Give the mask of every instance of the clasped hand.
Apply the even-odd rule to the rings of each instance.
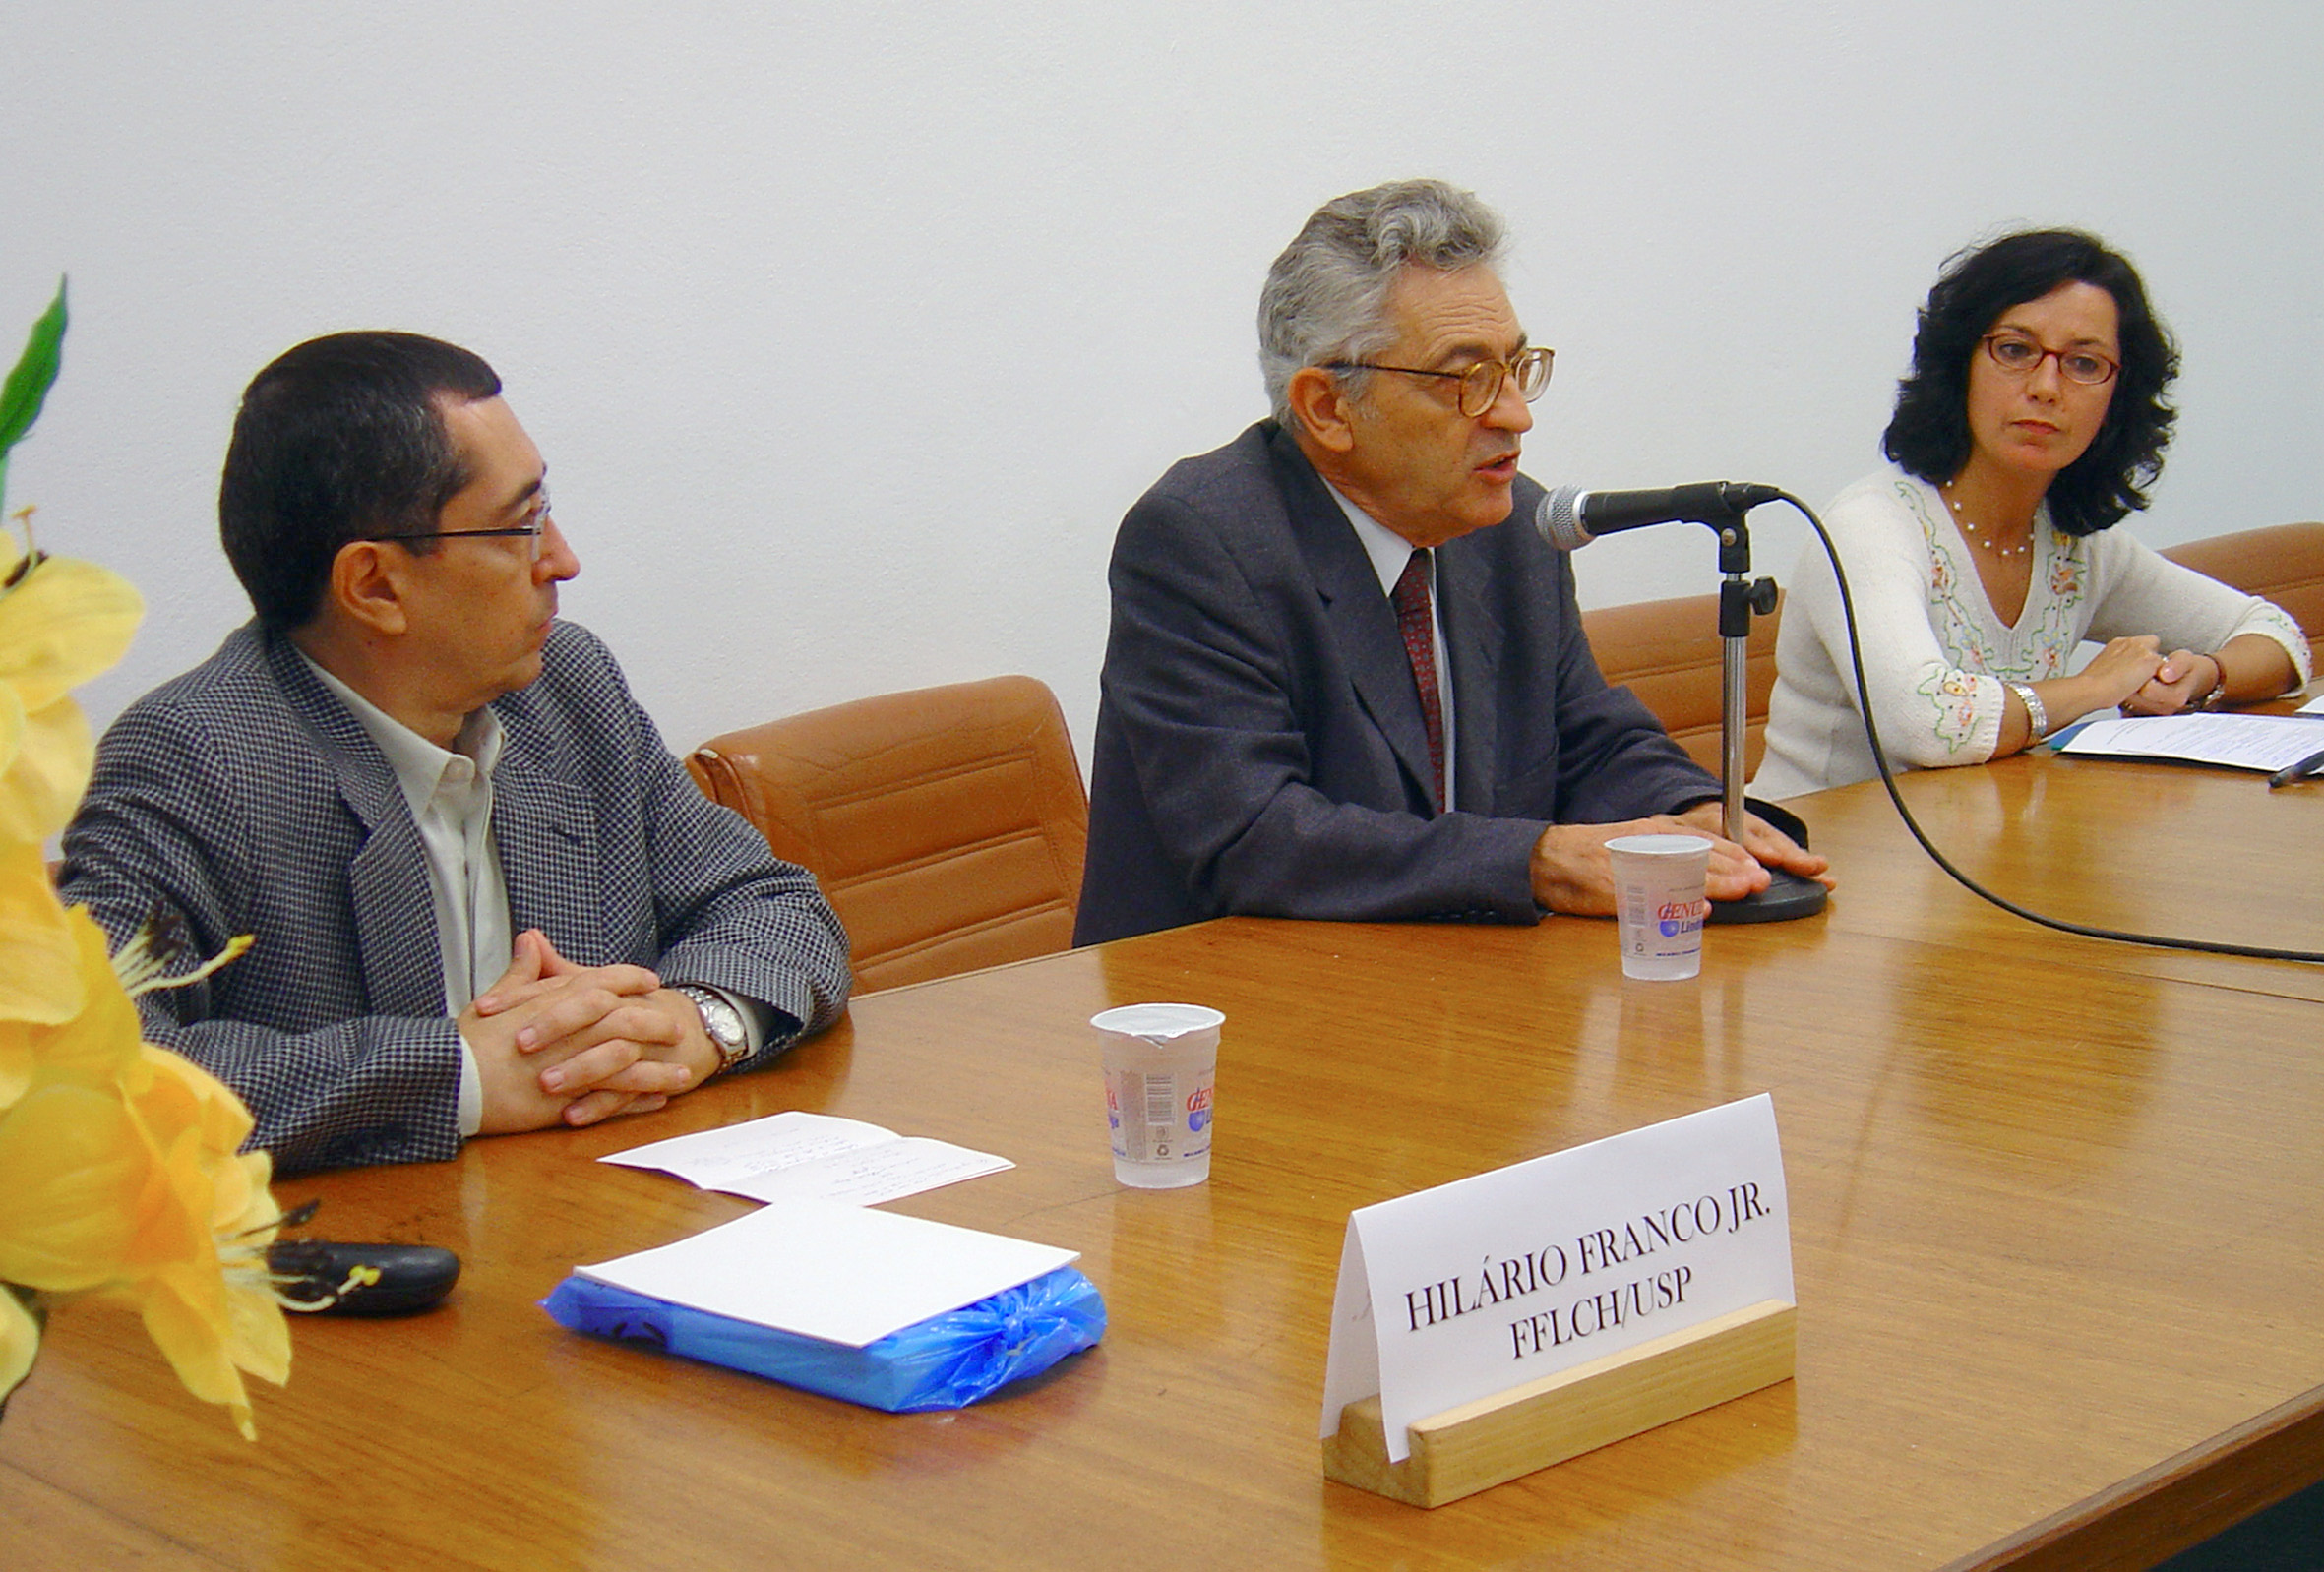
[[[2201,703],[2224,679],[2224,669],[2218,657],[2181,649],[2161,660],[2152,676],[2121,703],[2125,713],[2144,715],[2174,714]]]
[[[457,1024],[475,1058],[483,1095],[482,1133],[501,1133],[562,1122],[579,1127],[621,1112],[649,1112],[711,1076],[722,1059],[690,997],[663,987],[655,972],[632,964],[582,968],[561,956],[543,934],[532,929],[517,937],[510,968],[460,1014]]]

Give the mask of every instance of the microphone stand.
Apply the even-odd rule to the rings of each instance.
[[[1718,517],[1697,520],[1714,529],[1719,539],[1720,593],[1718,625],[1722,642],[1722,767],[1724,825],[1730,839],[1736,838],[1745,814],[1745,700],[1747,686],[1747,642],[1753,616],[1773,614],[1778,602],[1777,585],[1771,577],[1745,581],[1751,565],[1745,510],[1728,510]],[[1751,923],[1789,921],[1822,910],[1829,893],[1821,883],[1771,868],[1769,887],[1738,900],[1712,902],[1709,923]],[[1800,826],[1790,832],[1804,845],[1804,828]],[[1775,811],[1798,826],[1797,816]]]

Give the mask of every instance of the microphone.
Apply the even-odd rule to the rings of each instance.
[[[1721,481],[1651,490],[1590,492],[1571,485],[1551,490],[1538,507],[1534,524],[1549,544],[1561,551],[1574,552],[1601,535],[1672,521],[1687,521],[1711,524],[1740,517],[1750,509],[1783,496],[1779,487]]]

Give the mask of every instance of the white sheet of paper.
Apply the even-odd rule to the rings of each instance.
[[[699,1186],[766,1201],[783,1196],[814,1195],[860,1204],[876,1204],[1015,1166],[1007,1159],[925,1138],[904,1138],[882,1126],[836,1117],[794,1111],[609,1154],[598,1161],[670,1173]]]
[[[797,1198],[780,1201],[673,1244],[576,1269],[584,1276],[648,1296],[750,1322],[858,1348],[914,1323],[975,1301],[1073,1262],[1078,1252],[832,1201]]]
[[[2324,715],[2324,695],[2320,695],[2299,706],[2295,713],[2305,715]]]
[[[1321,1435],[1335,1434],[1345,1404],[1378,1392],[1391,1461],[1409,1456],[1408,1423],[1766,1300],[1793,1300],[1787,1194],[1771,1099],[1764,1094],[1358,1210],[1350,1215],[1327,1357]]]
[[[2324,747],[2324,729],[2311,720],[2286,716],[2217,712],[2095,721],[2079,729],[2058,751],[2065,755],[2161,758],[2271,772],[2289,767]]]

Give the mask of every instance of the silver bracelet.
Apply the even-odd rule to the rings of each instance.
[[[2049,723],[2044,703],[2030,685],[2004,681],[2005,688],[2018,696],[2028,715],[2030,733],[2027,747],[2043,742],[2049,731]]]
[[[2201,699],[2190,705],[2193,710],[2210,711],[2218,709],[2226,697],[2227,679],[2223,663],[2215,652],[2205,657],[2213,660],[2217,677],[2214,687]]]

